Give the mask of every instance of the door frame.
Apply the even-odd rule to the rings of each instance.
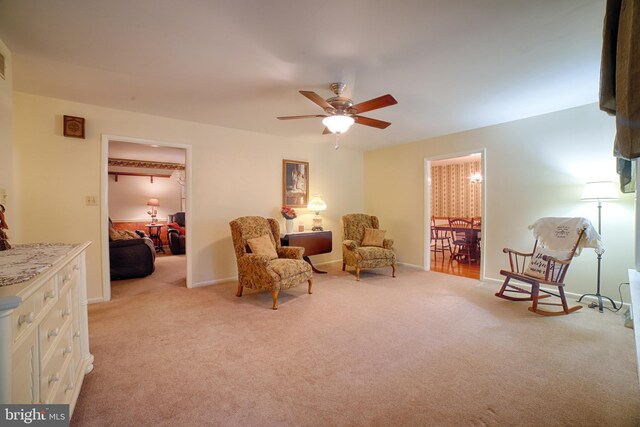
[[[195,235],[195,230],[191,221],[192,181],[192,145],[136,138],[105,134],[101,134],[101,231],[102,267],[103,301],[107,302],[111,300],[111,286],[110,271],[109,248],[108,211],[108,187],[109,183],[108,172],[108,163],[109,141],[117,141],[147,145],[156,145],[165,147],[185,149],[185,171],[186,181],[185,190],[186,204],[185,221],[189,228],[190,235]],[[191,261],[192,245],[192,239],[186,239],[186,284],[187,288],[192,288],[192,265]]]
[[[424,157],[424,206],[423,225],[425,246],[424,248],[423,267],[425,271],[431,271],[430,253],[431,235],[431,161],[450,159],[468,156],[474,154],[480,154],[480,160],[482,177],[481,188],[481,213],[482,217],[481,230],[482,237],[481,242],[481,253],[485,255],[486,240],[487,242],[486,229],[487,220],[486,211],[487,178],[486,169],[486,148],[482,148],[466,151],[449,153],[433,156]],[[486,256],[481,256],[480,261],[480,280],[484,280],[485,260]]]

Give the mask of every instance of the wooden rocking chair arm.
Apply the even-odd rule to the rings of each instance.
[[[503,248],[503,253],[507,253],[514,254],[521,256],[525,256],[523,257],[529,256],[529,257],[533,255],[533,252],[529,253],[525,253],[508,248]]]
[[[561,260],[549,255],[544,255],[543,254],[542,259],[547,262],[552,262],[558,264],[562,264],[567,265],[571,263],[571,260]]]

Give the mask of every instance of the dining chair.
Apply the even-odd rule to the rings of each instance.
[[[455,260],[459,261],[464,260],[471,264],[472,261],[476,254],[475,241],[475,235],[473,227],[473,219],[459,218],[450,218],[449,221],[450,232],[453,239],[453,251],[451,254],[451,260]]]
[[[441,252],[444,260],[445,250],[452,254],[451,243],[451,238],[450,229],[437,228],[436,222],[434,217],[432,215],[431,220],[431,252],[434,252],[435,256]]]

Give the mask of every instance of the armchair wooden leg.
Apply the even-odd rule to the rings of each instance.
[[[243,286],[239,284],[237,290],[236,296],[239,297],[241,297],[243,292]]]
[[[356,265],[356,277],[357,281],[360,281],[360,267],[357,267]]]
[[[278,290],[270,292],[272,293],[273,304],[272,308],[273,310],[277,310],[278,308],[278,302],[277,300],[279,292]]]
[[[396,264],[392,264],[392,277],[395,278],[396,276],[395,277],[396,269]],[[444,254],[443,255],[444,257]]]
[[[345,271],[346,265],[347,264],[343,262],[342,267],[342,271]]]
[[[312,279],[311,277],[308,281],[308,294],[312,294]]]

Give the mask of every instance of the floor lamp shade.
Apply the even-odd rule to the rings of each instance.
[[[604,200],[611,200],[619,198],[619,193],[617,188],[614,182],[610,181],[599,181],[595,182],[590,182],[586,183],[581,199],[586,201],[591,200],[597,201]]]

